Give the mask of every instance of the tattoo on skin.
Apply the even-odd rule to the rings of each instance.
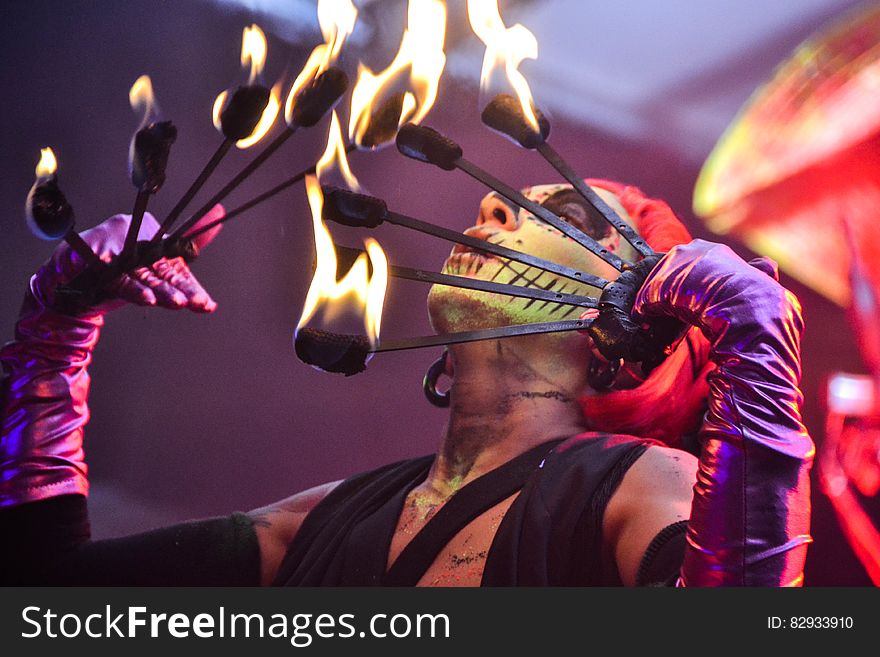
[[[453,568],[457,568],[463,565],[469,565],[476,561],[482,561],[486,559],[487,551],[483,550],[475,554],[471,554],[455,555],[457,554],[450,555],[450,563]]]
[[[571,403],[574,399],[574,398],[560,391],[552,391],[538,392],[520,391],[509,396],[513,398],[534,399],[542,398],[543,399],[553,399],[565,403]]]

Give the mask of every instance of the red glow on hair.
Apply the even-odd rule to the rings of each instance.
[[[640,437],[657,439],[671,446],[680,446],[682,436],[698,429],[703,417],[708,389],[705,376],[715,367],[708,359],[709,343],[698,329],[694,328],[665,362],[654,370],[644,383],[636,388],[583,397],[579,400],[586,419],[592,430],[634,435]],[[636,187],[601,179],[586,179],[587,184],[613,192],[635,223],[637,230],[653,249],[659,252],[666,252],[675,245],[691,241],[691,235],[666,202],[648,197]]]

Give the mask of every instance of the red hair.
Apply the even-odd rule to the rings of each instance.
[[[579,400],[588,424],[594,430],[658,439],[671,446],[680,446],[682,437],[697,430],[702,420],[708,392],[706,376],[714,367],[708,357],[709,343],[697,328],[692,328],[673,354],[652,372],[645,382],[636,388],[583,397]],[[664,252],[676,245],[691,241],[691,235],[669,206],[662,200],[649,198],[637,187],[600,179],[586,179],[587,184],[612,192],[633,220],[639,233],[655,251]]]

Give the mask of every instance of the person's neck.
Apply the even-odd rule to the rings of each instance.
[[[471,349],[467,358],[457,358],[451,393],[450,415],[436,459],[426,483],[441,496],[450,495],[463,485],[536,446],[547,441],[580,433],[586,429],[577,399],[580,383],[577,379],[530,363],[517,355],[499,350],[486,353],[485,349]]]

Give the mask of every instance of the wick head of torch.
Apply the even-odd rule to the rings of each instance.
[[[349,376],[365,371],[368,358],[371,352],[370,342],[366,336],[335,333],[306,327],[299,330],[295,333],[294,344],[295,352],[301,361],[327,372],[339,373]]]
[[[368,126],[361,137],[358,145],[363,148],[372,149],[388,143],[394,139],[399,127],[399,121],[403,111],[405,93],[399,92],[388,97],[371,115]]]
[[[462,157],[463,153],[462,149],[457,143],[435,130],[426,126],[407,123],[398,130],[396,145],[401,154],[416,160],[432,164],[446,170],[455,170],[457,160]]]
[[[166,178],[166,170],[171,146],[177,138],[177,128],[169,121],[153,122],[139,130],[135,135],[133,147],[133,155],[131,163],[131,179],[136,188],[142,191],[156,194],[164,183]]]
[[[290,118],[290,124],[302,127],[311,127],[320,121],[322,117],[334,107],[348,88],[349,82],[348,77],[345,72],[335,67],[329,67],[307,83],[298,92],[294,101]]]
[[[520,101],[512,95],[506,94],[498,94],[490,101],[481,114],[481,119],[484,124],[508,137],[521,146],[527,149],[534,149],[543,144],[550,132],[550,123],[542,113],[533,107],[534,113],[538,123],[539,132],[535,130],[525,116]]]
[[[322,190],[324,198],[322,209],[322,218],[326,221],[357,228],[375,228],[384,221],[388,214],[387,204],[378,198],[331,186],[323,186]]]
[[[26,217],[29,228],[38,237],[45,240],[56,240],[65,236],[74,226],[74,211],[59,188],[56,177],[53,177],[36,182],[29,194],[26,203]]]
[[[262,118],[264,111],[270,100],[271,94],[270,89],[256,83],[238,87],[221,111],[219,116],[221,129],[225,137],[231,141],[239,141],[250,137]]]

